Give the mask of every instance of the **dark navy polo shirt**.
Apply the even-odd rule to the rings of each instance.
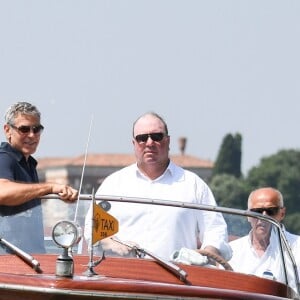
[[[41,199],[34,199],[21,205],[13,206],[0,205],[0,236],[23,250],[30,253],[45,253],[44,240],[43,218],[42,214]],[[37,163],[35,159],[30,156],[27,162],[23,154],[19,151],[13,148],[9,143],[3,142],[0,146],[0,178],[4,178],[13,181],[20,182],[35,183],[39,182],[36,169]],[[0,254],[3,253],[9,252],[6,247],[0,244]]]

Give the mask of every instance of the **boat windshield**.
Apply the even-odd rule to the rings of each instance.
[[[239,272],[278,281],[287,284],[297,292],[298,284],[298,272],[292,252],[297,245],[293,245],[292,250],[286,238],[284,227],[267,215],[243,210],[208,206],[168,200],[162,200],[108,197],[96,198],[96,202],[92,202],[91,195],[83,195],[78,204],[66,204],[61,201],[53,201],[53,199],[43,199],[43,205],[45,240],[47,252],[60,254],[61,250],[57,244],[52,241],[52,229],[59,220],[73,220],[80,226],[85,235],[73,249],[73,254],[90,254],[90,241],[93,237],[91,224],[95,224],[95,219],[85,226],[85,219],[87,215],[92,214],[91,203],[102,203],[101,210],[116,218],[117,223],[113,223],[98,213],[98,239],[92,248],[92,252],[95,257],[104,256],[134,256],[146,259],[160,258],[164,261],[182,265],[187,264],[203,267],[219,268],[228,270],[228,272]],[[191,251],[195,249],[205,249],[205,243],[218,245],[220,257],[210,253]],[[113,239],[109,236],[112,229],[117,231]],[[214,224],[217,214],[219,225]],[[223,239],[228,238],[229,247]]]

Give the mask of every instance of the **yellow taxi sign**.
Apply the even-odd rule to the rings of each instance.
[[[103,239],[113,235],[118,232],[119,228],[118,220],[109,214],[103,209],[98,205],[95,203],[93,203],[93,225],[92,242],[93,244]]]

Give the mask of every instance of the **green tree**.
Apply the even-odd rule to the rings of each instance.
[[[219,206],[242,209],[247,209],[247,204],[248,192],[245,187],[245,183],[243,179],[236,178],[235,176],[227,174],[221,174],[213,177],[209,184]],[[228,228],[228,232],[230,236],[242,236],[247,234],[250,229],[247,219],[239,216],[230,216],[223,214],[227,224]]]
[[[300,234],[300,221],[299,223],[300,217],[300,213],[294,213],[286,215],[285,220],[284,218],[284,223],[286,227],[291,232],[295,234]]]
[[[282,150],[277,153],[268,157],[262,158],[259,166],[252,168],[248,173],[246,181],[250,189],[254,189],[265,186],[270,186],[279,189],[282,193],[284,197],[286,208],[291,212],[300,212],[300,151],[294,150]]]
[[[221,146],[212,172],[212,176],[219,174],[229,174],[234,176],[238,178],[241,177],[241,157],[242,153],[241,150],[242,136],[238,133],[234,136],[231,134],[227,134],[224,138]]]
[[[248,190],[246,189],[246,185],[243,179],[239,179],[232,175],[226,174],[221,174],[219,175],[215,175],[212,179],[210,183],[210,187],[214,195],[218,205],[226,207],[238,208],[242,209],[246,209],[247,207]]]
[[[260,164],[249,171],[246,179],[247,189],[256,189],[260,187],[269,186],[276,188],[283,194],[284,202],[287,209],[287,215],[284,222],[290,231],[300,233],[300,220],[297,216],[300,212],[300,151],[291,149],[289,150],[281,150],[271,156],[262,158]]]

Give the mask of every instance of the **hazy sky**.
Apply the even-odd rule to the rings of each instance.
[[[238,132],[242,134],[242,166],[244,173],[259,162],[262,157],[274,154],[281,149],[299,149],[300,83],[300,1],[254,0],[247,1],[155,0],[118,1],[84,0],[35,0],[0,0],[0,102],[1,124],[7,107],[14,102],[22,100],[36,104],[42,113],[42,122],[45,127],[39,150],[34,157],[77,156],[85,153],[91,121],[93,117],[92,131],[88,148],[89,153],[132,153],[131,135],[132,123],[141,113],[153,110],[162,115],[167,121],[171,137],[171,154],[178,154],[178,138],[185,135],[188,139],[186,153],[201,158],[215,160],[224,136],[229,133],[234,134]],[[0,137],[4,141],[2,131]]]

